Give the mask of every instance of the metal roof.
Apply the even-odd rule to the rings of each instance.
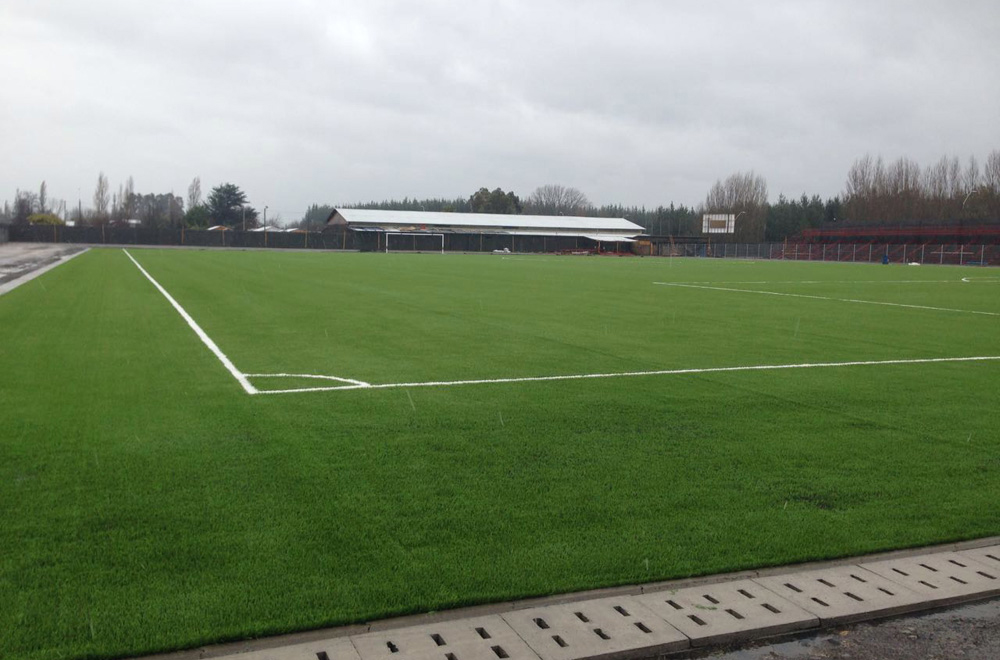
[[[508,236],[517,236],[557,238],[586,238],[594,241],[605,242],[635,242],[634,238],[629,238],[630,234],[620,233],[616,234],[557,230],[550,231],[528,230],[505,230],[496,233]],[[417,234],[436,235],[474,235],[482,232],[460,231],[455,231],[448,229],[437,230],[432,228],[413,231],[408,228],[392,229],[387,229],[380,227],[351,227],[352,231],[361,232],[379,232],[387,234],[413,235]]]
[[[643,233],[643,227],[623,218],[608,218],[573,216],[551,216],[529,215],[399,211],[359,209],[337,209],[330,218],[340,215],[349,225],[401,225],[422,227],[444,226],[507,230],[508,233],[519,230],[585,231],[595,233],[621,233],[629,236]]]

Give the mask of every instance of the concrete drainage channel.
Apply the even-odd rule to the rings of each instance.
[[[239,660],[619,660],[690,654],[718,645],[805,632],[835,625],[870,620],[1000,596],[1000,539],[993,538],[990,545],[962,544],[923,554],[904,552],[796,571],[720,576],[691,585],[691,581],[631,588],[637,593],[564,601],[573,595],[549,600],[557,603],[539,606],[519,603],[449,612],[450,620],[393,628],[393,621],[379,622],[377,632],[358,626],[301,635],[325,634],[323,639],[270,648],[232,653],[234,645],[172,655],[177,658],[213,656]],[[257,643],[281,642],[274,638]]]

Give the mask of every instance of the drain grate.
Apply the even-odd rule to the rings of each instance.
[[[635,599],[689,637],[693,646],[700,646],[803,629],[820,625],[817,617],[749,580],[731,582],[645,594]]]
[[[922,598],[912,591],[900,586],[895,582],[852,565],[778,576],[755,578],[754,582],[817,616],[823,624],[844,623],[879,616],[887,616],[919,609]]]
[[[500,616],[491,616],[362,634],[351,638],[361,660],[537,660],[537,656],[503,620]]]
[[[616,597],[508,612],[501,615],[543,660],[575,660],[583,658],[593,659],[630,652],[652,655],[688,648],[690,642],[683,634],[631,597]]]
[[[924,601],[938,605],[948,604],[1000,594],[1000,561],[991,566],[966,553],[950,552],[861,564],[865,569],[904,586],[921,595]]]
[[[255,651],[232,656],[228,656],[233,660],[360,660],[358,654],[350,640],[346,636],[332,639]]]
[[[958,554],[974,560],[987,567],[987,571],[994,575],[993,571],[1000,571],[1000,546],[991,546],[987,547],[957,552]]]

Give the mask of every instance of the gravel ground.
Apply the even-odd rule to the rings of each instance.
[[[17,278],[29,272],[45,266],[69,255],[79,252],[84,248],[75,245],[61,244],[29,243],[12,242],[0,245],[0,284]]]
[[[788,641],[706,654],[699,657],[714,660],[952,660],[1000,660],[1000,598],[989,601],[926,614],[830,629],[817,634]]]

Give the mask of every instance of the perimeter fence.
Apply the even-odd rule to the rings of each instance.
[[[175,228],[154,229],[135,227],[96,226],[74,227],[52,225],[54,226],[11,226],[11,241],[71,243],[105,245],[141,245],[210,247],[297,249],[328,249],[351,250],[359,249],[354,231],[300,232],[262,232],[227,230],[215,231]]]
[[[393,251],[412,251],[441,252],[443,234],[430,232],[423,235],[415,232],[396,234],[377,231],[362,231],[329,229],[321,232],[262,232],[231,230],[215,231],[189,229],[151,229],[136,227],[95,226],[72,227],[54,226],[12,226],[11,240],[30,242],[53,242],[107,245],[133,245],[336,250],[385,251],[387,235],[395,236],[388,248]],[[444,250],[451,252],[491,252],[504,249],[520,253],[569,252],[580,250],[589,252],[606,251],[629,244],[601,243],[582,237],[472,233],[443,233]]]
[[[800,243],[653,243],[642,240],[629,244],[600,243],[581,237],[463,233],[444,233],[444,250],[452,252],[489,252],[506,249],[516,253],[576,253],[587,254],[622,248],[636,255],[773,260],[939,264],[977,266],[1000,266],[1000,245],[974,244]],[[289,232],[215,231],[188,229],[152,229],[133,227],[93,226],[84,227],[12,225],[8,228],[0,225],[0,243],[4,240],[4,229],[8,230],[7,238],[12,241],[78,243],[83,244],[339,250],[385,251],[385,232],[334,230],[318,232]],[[441,251],[441,233],[424,236],[402,235],[389,246],[392,251]]]
[[[653,252],[665,256],[681,256],[715,258],[807,261],[890,263],[908,263],[975,266],[1000,265],[1000,245],[847,243],[819,244],[797,243],[713,243],[659,244],[659,250]]]

